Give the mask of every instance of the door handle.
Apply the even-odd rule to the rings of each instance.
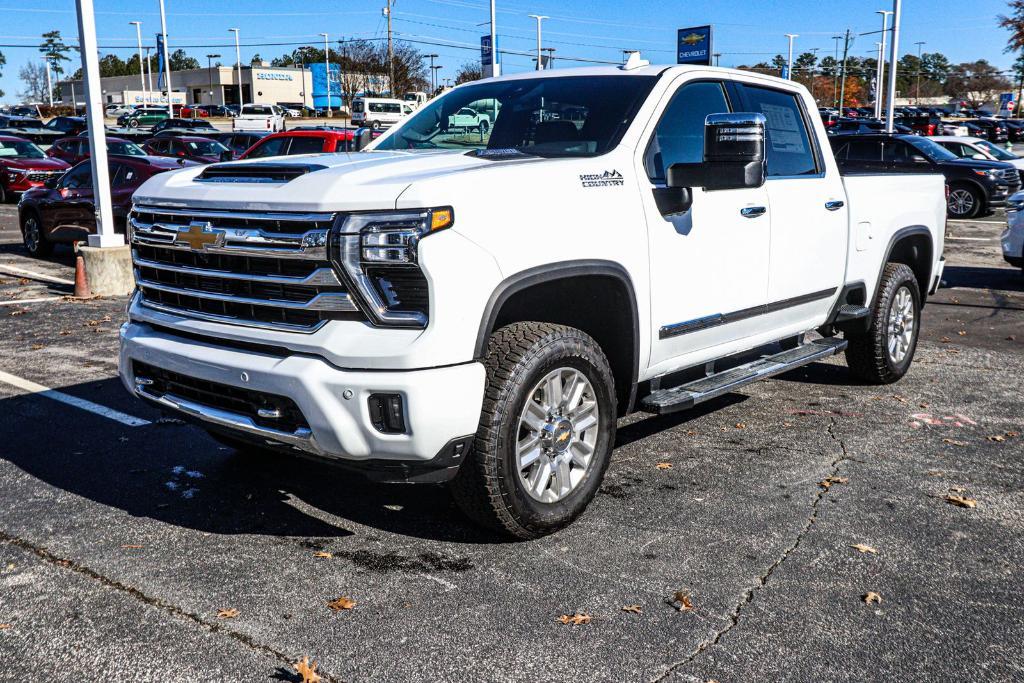
[[[830,200],[825,203],[825,208],[830,211],[835,211],[841,208],[846,204],[841,200]]]
[[[741,215],[748,218],[755,218],[764,215],[767,211],[766,207],[760,206],[754,206],[750,207],[745,207],[740,210]]]

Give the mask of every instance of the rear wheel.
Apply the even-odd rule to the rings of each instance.
[[[982,199],[980,193],[975,189],[971,187],[963,185],[953,185],[951,189],[947,202],[948,213],[950,217],[961,219],[971,218],[977,215],[981,209],[982,205]]]
[[[916,348],[920,327],[921,296],[917,280],[912,270],[906,264],[888,263],[884,270],[872,316],[871,325],[866,333],[847,335],[846,359],[851,372],[861,380],[874,384],[887,384],[897,381],[905,375],[911,365]]]
[[[485,362],[488,375],[480,424],[471,457],[463,464],[451,487],[456,502],[469,517],[481,525],[523,539],[536,538],[565,527],[580,515],[595,495],[610,461],[616,426],[614,380],[607,359],[595,341],[580,330],[555,324],[525,322],[508,325],[491,335]]]
[[[26,214],[22,221],[22,227],[23,243],[29,254],[35,257],[43,257],[49,255],[53,250],[53,245],[45,236],[38,216],[32,212]]]
[[[370,123],[370,128],[375,131],[376,131],[380,130],[381,126],[380,122],[375,120]]]

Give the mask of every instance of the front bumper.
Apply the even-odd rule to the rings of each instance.
[[[390,372],[340,369],[315,356],[300,354],[279,356],[181,337],[132,321],[121,328],[120,375],[127,390],[137,396],[219,432],[264,445],[282,447],[355,468],[396,474],[385,479],[415,480],[422,471],[443,470],[452,476],[478,426],[485,381],[485,369],[478,361],[438,368]],[[249,416],[214,405],[169,394],[153,395],[145,384],[137,384],[134,361],[199,380],[291,399],[297,406],[307,426],[282,432],[257,423]],[[372,393],[400,394],[405,411],[406,433],[392,434],[380,432],[372,425],[368,400]]]
[[[1010,209],[1007,213],[1007,227],[1003,232],[1000,239],[1003,256],[1006,261],[1012,265],[1019,267],[1024,264],[1024,212]]]

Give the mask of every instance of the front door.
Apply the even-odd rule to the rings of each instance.
[[[752,315],[765,304],[768,279],[771,224],[767,188],[709,191],[694,187],[692,208],[677,216],[663,216],[654,200],[654,190],[665,185],[665,170],[674,163],[703,161],[704,123],[708,114],[734,112],[725,84],[715,80],[688,81],[666,95],[668,102],[649,134],[649,141],[643,152],[638,177],[649,179],[641,189],[648,231],[651,274],[652,346],[650,376],[706,361],[720,354],[714,348],[753,334]]]

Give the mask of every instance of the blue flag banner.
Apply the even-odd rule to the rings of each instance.
[[[164,44],[163,33],[156,35],[156,46],[158,61],[158,74],[157,85],[158,89],[162,91],[164,88],[164,74],[165,70],[164,51]]]
[[[678,29],[677,36],[677,64],[693,64],[710,66],[712,62],[712,25]]]

